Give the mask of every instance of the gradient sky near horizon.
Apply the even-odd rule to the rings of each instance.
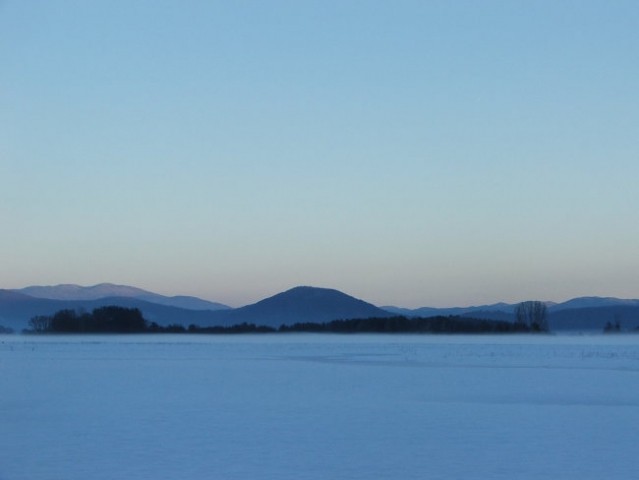
[[[310,1],[130,1],[0,1],[0,288],[67,283],[87,285],[103,282],[128,284],[166,294],[190,294],[240,307],[299,284],[332,287],[379,305],[455,306],[535,299],[559,301],[584,294],[639,298],[639,3],[635,1]]]

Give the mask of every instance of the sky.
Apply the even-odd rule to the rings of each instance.
[[[464,306],[535,299],[557,301],[587,295],[639,298],[639,2],[633,1],[412,1],[302,0],[288,1],[108,0],[3,0],[0,11],[0,289],[66,283],[89,285],[104,282],[132,285],[168,295],[193,295],[239,307],[301,284],[335,288],[378,305],[421,306]]]

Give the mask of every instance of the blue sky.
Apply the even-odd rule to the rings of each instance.
[[[40,284],[109,282],[134,285],[167,294],[190,294],[239,306],[300,284],[336,288],[379,305],[446,306],[538,299],[558,301],[585,294],[639,298],[639,184],[639,4],[635,1],[144,1],[6,1],[0,2],[0,234],[0,289]]]

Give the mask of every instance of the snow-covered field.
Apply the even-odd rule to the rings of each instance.
[[[0,336],[0,480],[227,479],[632,479],[639,471],[639,336],[356,336],[300,335],[213,336],[203,335],[76,336]]]

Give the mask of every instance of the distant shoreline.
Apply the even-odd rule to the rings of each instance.
[[[92,313],[78,313],[72,310],[62,310],[51,316],[37,316],[32,318],[29,323],[30,328],[22,331],[27,334],[127,334],[150,333],[211,334],[275,333],[334,333],[349,334],[364,333],[465,334],[483,334],[541,333],[547,331],[529,326],[524,322],[511,322],[454,316],[420,317],[409,317],[403,316],[342,319],[325,322],[301,322],[275,327],[246,322],[228,326],[203,326],[192,324],[187,327],[177,324],[161,326],[154,322],[148,322],[143,316],[139,309],[110,306],[95,309]]]

